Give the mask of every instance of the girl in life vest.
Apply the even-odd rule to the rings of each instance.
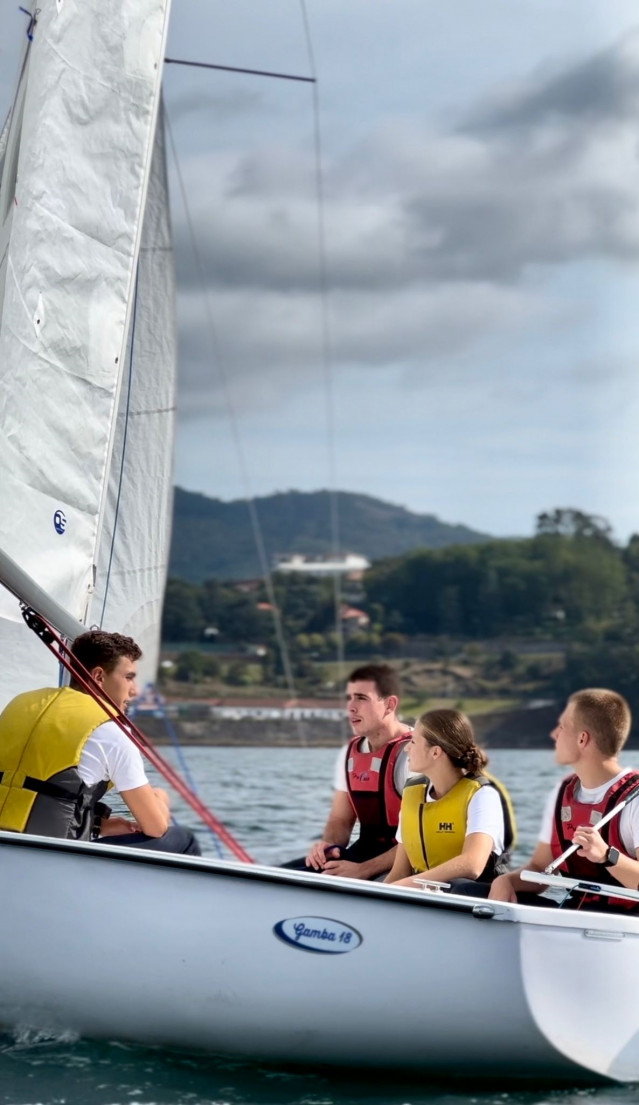
[[[511,801],[503,785],[485,773],[488,758],[475,742],[472,726],[468,718],[458,710],[442,709],[425,713],[417,721],[408,750],[410,770],[420,775],[409,779],[403,791],[396,858],[387,881],[418,889],[422,886],[410,876],[427,873],[429,880],[450,883],[454,880],[479,880],[488,886],[495,875],[506,869],[509,850],[514,840],[515,828]]]

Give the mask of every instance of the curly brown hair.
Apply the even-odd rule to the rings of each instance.
[[[78,636],[74,641],[71,647],[71,658],[76,658],[86,671],[91,671],[97,667],[102,667],[107,674],[113,671],[122,657],[135,661],[141,658],[142,652],[140,648],[132,638],[118,633],[112,633],[101,630],[92,630]],[[71,687],[76,683],[72,674],[71,681]]]

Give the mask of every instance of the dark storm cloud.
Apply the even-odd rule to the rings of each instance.
[[[469,118],[468,130],[487,131],[509,128],[534,128],[549,121],[569,121],[573,124],[582,122],[588,125],[628,118],[636,119],[639,108],[639,32],[634,32],[626,37],[624,41],[582,62],[575,64],[566,72],[547,77],[539,76],[536,84],[506,100],[502,97]]]
[[[635,117],[639,103],[639,46],[634,33],[611,48],[559,74],[537,73],[534,79],[495,98],[449,131],[434,131],[416,118],[389,123],[325,166],[326,226],[334,357],[342,364],[369,366],[410,365],[413,380],[439,370],[448,357],[461,355],[498,331],[506,333],[536,318],[555,317],[557,310],[527,283],[528,274],[589,260],[628,261],[639,256],[639,164]],[[250,155],[215,155],[190,166],[200,254],[222,336],[234,350],[234,386],[244,404],[258,401],[249,384],[267,365],[298,388],[306,366],[316,361],[319,341],[319,264],[313,163],[309,153],[263,141]],[[179,218],[175,227],[184,309],[194,318],[201,279],[190,253],[185,226]],[[184,383],[195,408],[206,394],[206,359],[193,353],[184,370]]]

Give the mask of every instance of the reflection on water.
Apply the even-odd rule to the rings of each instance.
[[[139,1105],[285,1105],[417,1105],[629,1105],[637,1100],[636,1089],[622,1087],[522,1090],[500,1087],[455,1087],[399,1077],[373,1078],[359,1072],[296,1072],[125,1045],[120,1043],[90,1043],[81,1041],[0,1037],[0,1102],[4,1105]]]
[[[564,1089],[514,1089],[504,1086],[436,1085],[425,1078],[368,1075],[357,1072],[286,1071],[232,1061],[136,1047],[118,1042],[94,1043],[63,1036],[54,1038],[26,1031],[0,1037],[0,1105],[232,1105],[360,1105],[363,1101],[375,1105],[635,1105],[637,1088],[611,1086]],[[321,831],[331,800],[331,780],[335,749],[197,749],[187,754],[202,797],[260,863],[277,863],[304,852],[306,845]],[[516,859],[525,859],[534,847],[544,796],[559,774],[549,751],[496,751],[491,757],[491,768],[510,788],[518,816],[520,840]],[[389,1048],[394,1030],[402,1031],[380,1002],[380,1014],[388,1023]],[[175,803],[182,822],[198,829],[189,811]],[[214,843],[201,832],[204,850],[216,855]]]

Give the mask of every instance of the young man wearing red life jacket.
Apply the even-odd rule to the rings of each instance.
[[[588,689],[572,694],[551,735],[555,743],[555,759],[559,764],[573,767],[573,772],[554,788],[546,804],[537,846],[527,869],[541,872],[573,842],[582,847],[566,859],[557,872],[572,878],[635,889],[639,887],[639,798],[632,801],[598,832],[596,823],[639,783],[639,772],[631,768],[623,768],[617,758],[627,739],[631,725],[630,709],[624,698],[615,692],[603,689]],[[499,876],[492,884],[489,897],[501,901],[534,901],[534,884],[521,881],[520,870]],[[613,898],[573,896],[565,902],[564,908],[587,908],[599,911],[628,910],[639,912],[636,903]],[[540,884],[537,893],[546,889]]]
[[[411,731],[397,716],[400,691],[399,677],[393,668],[385,664],[370,664],[355,669],[348,678],[346,691],[347,713],[353,735],[344,749],[340,750],[335,770],[333,803],[321,839],[314,844],[305,860],[305,866],[325,874],[365,879],[375,879],[391,869],[396,848],[395,840],[403,787],[409,772],[407,752]],[[357,820],[360,825],[360,837],[352,844],[348,843]]]

